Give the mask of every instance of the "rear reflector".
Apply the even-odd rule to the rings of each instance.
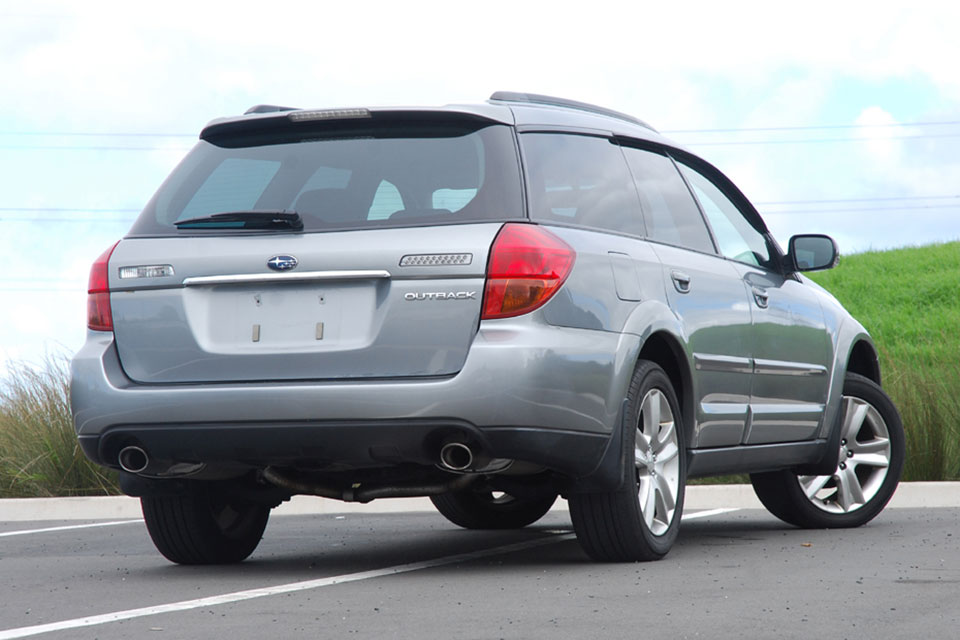
[[[119,241],[105,251],[92,265],[88,282],[87,323],[89,329],[99,331],[113,331],[112,313],[110,303],[108,262]]]
[[[172,265],[146,265],[142,266],[136,266],[120,267],[118,276],[122,279],[130,279],[151,278],[166,277],[173,276],[175,272]]]
[[[533,311],[547,302],[562,285],[572,269],[575,258],[575,251],[558,237],[539,226],[524,224],[505,224],[496,237],[491,248],[485,288],[482,319],[489,319],[513,317]]]

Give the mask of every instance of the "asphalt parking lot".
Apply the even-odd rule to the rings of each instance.
[[[960,616],[956,607],[960,570],[960,507],[891,508],[859,530],[806,531],[786,526],[759,509],[716,506],[688,508],[677,545],[662,562],[643,564],[596,564],[589,561],[574,539],[566,512],[554,511],[532,528],[505,532],[464,532],[430,511],[274,515],[259,548],[247,562],[230,567],[183,567],[170,564],[155,551],[139,519],[0,521],[0,639],[25,637],[64,638],[333,638],[356,637],[423,638],[592,638],[653,636],[667,638],[849,638],[956,637]]]

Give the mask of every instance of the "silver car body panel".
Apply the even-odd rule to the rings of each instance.
[[[130,379],[149,384],[172,383],[448,375],[460,370],[478,325],[487,252],[501,224],[480,224],[303,234],[174,238],[131,238],[119,244],[110,261],[111,299],[120,361]],[[473,254],[470,264],[400,266],[403,256],[440,251]],[[119,279],[124,266],[158,262],[173,265],[176,276],[138,280]],[[281,253],[298,257],[298,268],[281,274],[268,269],[267,259]]]
[[[783,275],[723,258],[625,235],[545,224],[577,253],[573,269],[562,288],[539,310],[513,319],[480,320],[488,252],[502,222],[494,222],[330,232],[127,238],[118,245],[108,265],[115,333],[93,331],[73,361],[72,403],[77,433],[88,440],[139,426],[243,423],[261,425],[301,422],[432,420],[468,423],[479,430],[525,429],[608,438],[617,429],[622,403],[638,357],[650,339],[665,339],[679,351],[678,370],[690,387],[681,391],[688,446],[699,452],[760,452],[754,468],[780,468],[803,462],[835,432],[847,364],[856,343],[873,345],[865,330],[827,293],[802,276]],[[679,148],[649,129],[602,115],[526,105],[483,105],[370,111],[428,114],[464,114],[528,130],[590,131],[629,137],[669,149]],[[399,266],[406,255],[470,254],[462,264]],[[173,275],[133,280],[118,277],[121,267],[170,264]],[[284,273],[272,272],[265,262],[278,254],[297,257],[297,268]],[[286,117],[282,112],[215,120],[209,126]]]

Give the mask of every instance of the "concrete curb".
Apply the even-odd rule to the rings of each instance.
[[[138,499],[123,496],[103,497],[45,498],[0,499],[0,522],[63,520],[102,520],[142,518]],[[377,500],[368,504],[347,503],[310,496],[296,496],[275,510],[274,515],[318,515],[360,513],[376,514],[385,513],[432,511],[433,507],[428,498],[409,498]],[[900,485],[889,506],[893,508],[960,508],[960,482],[913,482]],[[700,485],[688,487],[685,508],[692,510],[723,508],[763,509],[749,485]],[[566,502],[560,500],[553,511],[566,511]]]

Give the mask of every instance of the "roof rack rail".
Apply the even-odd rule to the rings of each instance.
[[[594,113],[611,117],[634,123],[656,132],[654,128],[645,122],[633,116],[610,109],[578,101],[545,95],[505,91],[497,91],[490,96],[489,100],[494,101],[516,102],[563,107]]]
[[[298,108],[266,104],[259,104],[251,107],[244,112],[244,115],[266,113],[292,111],[296,110]]]

